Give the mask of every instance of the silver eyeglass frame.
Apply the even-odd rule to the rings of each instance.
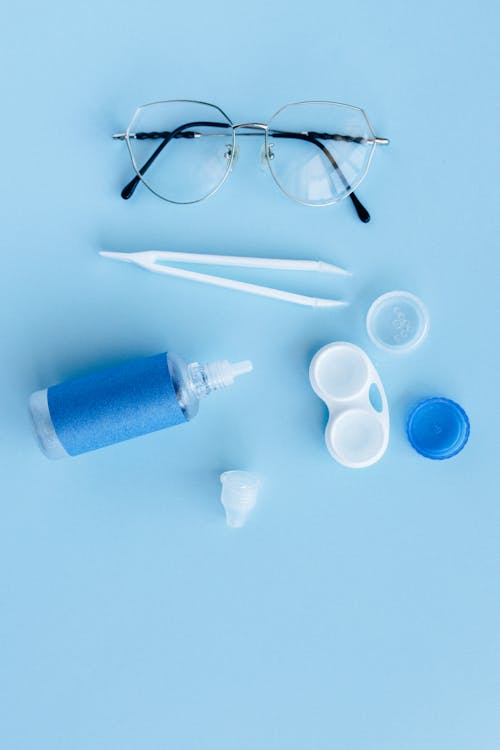
[[[199,203],[217,193],[222,187],[231,173],[236,160],[237,148],[237,137],[264,135],[264,156],[273,180],[282,192],[289,198],[295,202],[305,206],[322,207],[336,204],[342,201],[357,189],[368,173],[375,150],[376,144],[387,145],[391,142],[386,138],[377,137],[365,110],[356,106],[328,100],[304,100],[284,105],[273,114],[267,123],[251,122],[234,123],[224,110],[212,103],[200,100],[182,99],[171,99],[150,102],[137,107],[125,132],[114,134],[112,139],[125,140],[133,168],[137,177],[151,193],[166,202],[177,205],[189,205]],[[310,202],[302,200],[291,194],[287,190],[280,182],[273,169],[270,154],[270,140],[269,131],[275,118],[283,111],[292,107],[309,104],[318,105],[331,105],[359,112],[364,119],[370,135],[369,139],[365,139],[365,143],[369,143],[371,147],[365,167],[358,178],[353,184],[349,183],[349,191],[339,197],[331,200],[319,202]],[[193,137],[223,137],[231,140],[230,147],[230,154],[227,159],[227,165],[224,175],[215,187],[201,197],[190,201],[177,201],[166,197],[155,190],[148,182],[147,178],[140,171],[130,142],[136,137],[132,129],[137,118],[144,109],[157,105],[174,103],[183,104],[197,104],[210,107],[220,113],[227,122],[228,126],[228,133],[210,133],[198,134]],[[241,129],[253,130],[258,132],[237,133]]]

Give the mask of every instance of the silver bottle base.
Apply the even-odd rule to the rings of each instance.
[[[58,459],[66,457],[69,455],[61,443],[55,431],[50,414],[48,404],[47,389],[34,392],[30,397],[29,402],[29,409],[35,434],[38,440],[42,452],[50,459]]]

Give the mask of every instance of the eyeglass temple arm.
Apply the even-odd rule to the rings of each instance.
[[[363,136],[354,136],[330,133],[311,131],[304,131],[304,135],[308,135],[325,140],[329,140],[347,142],[359,144],[372,143],[383,145],[389,145],[390,143],[389,139],[381,137],[366,138]]]
[[[350,184],[332,154],[317,137],[315,133],[298,133],[279,131],[273,131],[269,134],[274,138],[280,138],[304,140],[313,144],[319,148],[325,155],[339,176],[345,187],[349,190]],[[368,223],[371,217],[369,212],[352,191],[349,196],[353,204],[358,217],[363,223]],[[340,136],[335,138],[331,136],[335,140],[344,140],[358,142],[358,139],[350,136]],[[321,138],[329,134],[316,134]]]
[[[141,176],[145,174],[169,142],[173,139],[177,137],[191,138],[196,137],[196,133],[190,133],[182,132],[191,127],[222,127],[231,128],[229,124],[225,123],[201,121],[193,121],[195,122],[186,123],[171,131],[160,135],[156,133],[152,133],[144,134],[142,139],[149,137],[160,137],[165,136],[160,144],[145,163],[138,171]],[[141,179],[138,173],[123,189],[121,193],[121,197],[126,200],[132,196]]]

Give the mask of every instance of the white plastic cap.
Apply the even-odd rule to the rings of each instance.
[[[245,524],[248,517],[256,505],[257,495],[261,484],[257,475],[244,471],[235,470],[224,472],[220,477],[222,487],[221,502],[225,510],[226,516],[226,522],[229,527],[240,528]]]
[[[249,373],[253,370],[253,365],[251,361],[247,360],[231,363],[227,360],[221,360],[205,364],[205,370],[207,378],[207,383],[211,390],[219,389],[233,384],[235,378],[241,375]]]

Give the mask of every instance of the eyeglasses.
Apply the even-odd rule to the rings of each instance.
[[[332,205],[349,196],[359,218],[364,224],[370,220],[370,214],[356,196],[354,192],[366,175],[372,159],[376,144],[388,144],[389,140],[376,136],[364,111],[354,106],[331,102],[315,101],[290,104],[279,109],[267,123],[245,122],[236,124],[216,105],[194,100],[171,100],[151,103],[138,107],[125,133],[115,134],[113,138],[126,141],[136,175],[121,191],[122,198],[129,199],[141,181],[153,193],[164,200],[178,204],[196,203],[214,194],[225,182],[237,160],[241,136],[259,136],[264,138],[261,153],[262,163],[267,164],[276,183],[287,196],[304,205],[319,206]]]

